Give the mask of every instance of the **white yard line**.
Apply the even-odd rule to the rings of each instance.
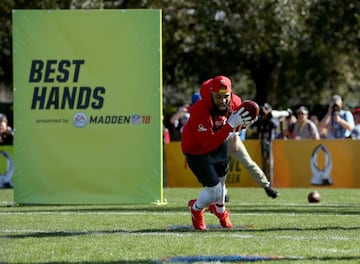
[[[310,237],[312,241],[313,240],[322,240],[326,239],[326,240],[345,241],[353,240],[356,241],[360,241],[360,238],[354,238],[335,236],[301,236],[283,235],[274,236],[274,239],[279,239],[284,240],[282,239],[300,240],[309,240]]]
[[[339,253],[343,253],[347,254],[352,253],[356,253],[360,252],[360,249],[356,248],[352,249],[345,249],[329,248],[321,248],[317,250],[322,252]]]

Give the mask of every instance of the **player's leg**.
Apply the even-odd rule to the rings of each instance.
[[[198,230],[202,230],[206,229],[204,214],[205,208],[220,198],[222,194],[222,187],[219,180],[217,173],[213,165],[212,157],[208,154],[202,155],[188,155],[187,153],[186,158],[188,165],[200,183],[204,186],[197,198],[189,201],[188,204],[189,210],[192,216],[192,221],[194,228]]]
[[[260,168],[252,159],[248,153],[248,152],[244,144],[239,140],[235,143],[234,143],[235,141],[228,140],[228,144],[232,144],[236,144],[236,147],[232,146],[228,148],[233,151],[229,151],[231,157],[241,162],[258,184],[263,187],[267,195],[272,198],[275,198],[279,196],[279,193],[273,189],[272,189],[271,185],[272,181],[272,178],[268,179],[265,174]]]
[[[209,206],[209,211],[215,215],[219,220],[222,227],[230,228],[233,226],[230,220],[230,210],[227,208],[225,208],[225,194],[226,188],[225,184],[226,180],[226,176],[229,169],[229,163],[226,161],[222,162],[221,162],[214,164],[215,168],[218,174],[221,188],[219,191],[220,192],[217,200]]]
[[[270,183],[265,174],[257,164],[257,163],[253,161],[247,150],[245,146],[241,140],[236,141],[237,146],[236,151],[230,151],[230,156],[241,163],[248,171],[249,173],[252,177],[260,186],[264,187],[269,186]]]

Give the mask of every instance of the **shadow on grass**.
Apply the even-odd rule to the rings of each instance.
[[[22,205],[4,208],[0,212],[1,213],[57,213],[65,212],[82,213],[119,213],[124,212],[128,213],[135,212],[171,213],[175,212],[179,213],[183,212],[187,212],[187,207],[162,205],[161,206],[155,205],[142,206],[136,205],[118,205],[110,206],[78,205]],[[324,204],[309,205],[238,205],[234,203],[228,205],[232,213],[247,213],[270,214],[278,213],[317,214],[327,214],[331,215],[335,214],[346,215],[358,215],[359,213],[360,205],[355,204],[353,205],[322,205]]]
[[[116,235],[137,234],[168,233],[195,233],[224,232],[231,233],[246,232],[250,233],[283,232],[293,231],[297,232],[310,231],[327,231],[331,230],[352,231],[356,231],[360,230],[360,226],[356,227],[345,227],[333,226],[314,228],[297,228],[293,227],[281,228],[256,229],[251,226],[241,226],[230,229],[222,228],[220,226],[217,228],[210,228],[205,231],[196,231],[190,226],[179,226],[179,228],[173,229],[174,228],[154,229],[146,229],[136,230],[132,231],[119,229],[111,230],[101,230],[97,231],[92,230],[88,231],[60,231],[40,232],[36,232],[17,234],[10,234],[0,235],[0,237],[14,239],[38,238],[53,237],[70,237],[74,236],[95,235],[107,235],[112,234]]]

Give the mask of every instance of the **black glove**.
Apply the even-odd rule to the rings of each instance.
[[[268,196],[273,198],[273,199],[277,198],[280,194],[269,186],[270,187],[265,187],[264,189],[266,193]]]

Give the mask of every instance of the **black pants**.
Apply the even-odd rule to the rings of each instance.
[[[219,177],[223,177],[227,174],[229,167],[229,161],[228,156],[227,145],[225,141],[224,143],[214,150],[208,153],[200,155],[185,154],[186,159],[189,166],[192,171],[197,178],[200,183],[204,186],[211,187],[216,186],[219,182]]]

